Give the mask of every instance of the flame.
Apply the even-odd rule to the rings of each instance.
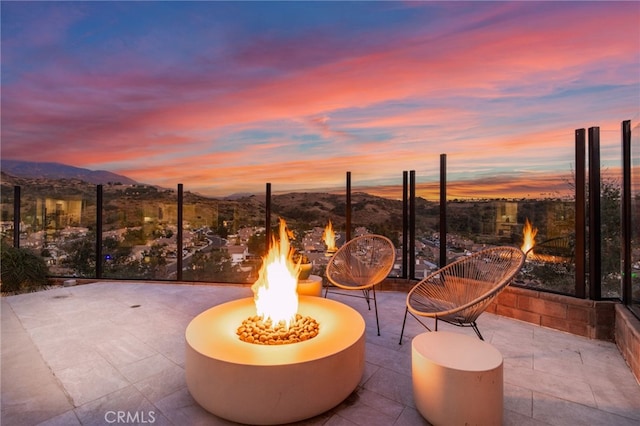
[[[333,230],[331,221],[330,220],[327,226],[326,226],[322,237],[327,247],[327,251],[336,251],[336,246],[335,242],[336,236],[334,230]]]
[[[274,326],[283,320],[287,328],[294,319],[298,309],[297,281],[300,270],[300,263],[295,263],[292,258],[293,252],[290,244],[285,221],[280,218],[279,233],[279,243],[273,238],[267,255],[263,259],[263,263],[256,281],[252,286],[257,315],[262,317],[263,322],[270,318]]]
[[[528,218],[527,217],[523,230],[523,243],[520,249],[529,257],[533,255],[533,248],[535,245],[535,238],[538,232],[538,229],[533,227]]]

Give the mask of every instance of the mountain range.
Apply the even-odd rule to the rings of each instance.
[[[175,191],[147,185],[147,189],[129,193],[122,185],[144,185],[124,176],[105,171],[94,171],[57,163],[40,163],[1,159],[1,181],[3,200],[11,195],[13,186],[22,187],[22,200],[25,205],[35,205],[34,200],[39,197],[76,198],[80,197],[92,204],[96,193],[95,185],[102,184],[109,200],[106,209],[113,214],[119,214],[125,217],[136,217],[140,211],[146,211],[163,204],[169,205],[176,202]],[[330,219],[338,229],[344,226],[346,206],[344,195],[319,192],[299,192],[272,195],[271,211],[273,218],[282,217],[293,227],[325,226]],[[216,216],[220,221],[238,218],[243,222],[257,225],[264,220],[265,208],[264,194],[239,194],[217,199],[186,191],[184,195],[184,204],[190,206],[185,213],[185,219],[195,226],[201,226],[211,218]],[[353,192],[351,197],[352,207],[352,225],[365,226],[372,232],[385,233],[389,229],[399,228],[403,212],[402,201],[384,198],[361,192]],[[416,201],[416,229],[437,229],[437,205],[419,197]]]
[[[16,177],[33,178],[62,179],[78,179],[93,184],[121,183],[122,184],[137,184],[138,182],[125,176],[102,170],[95,171],[53,162],[31,162],[18,160],[2,159],[0,162],[0,168],[3,172]]]

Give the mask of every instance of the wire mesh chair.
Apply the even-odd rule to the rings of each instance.
[[[342,246],[330,259],[326,268],[326,276],[329,282],[325,290],[325,298],[329,291],[345,295],[364,298],[370,311],[370,300],[373,298],[378,335],[380,334],[375,286],[384,280],[392,270],[395,260],[395,248],[390,239],[380,235],[369,234],[354,238]],[[362,296],[339,290],[362,290]]]
[[[430,332],[431,330],[420,318],[435,318],[435,332],[437,329],[439,320],[458,326],[472,327],[480,339],[484,340],[475,321],[500,292],[513,280],[524,264],[526,256],[519,248],[503,246],[486,249],[455,261],[436,271],[418,283],[409,291],[406,301],[406,309],[399,343],[401,344],[407,317],[409,313]]]

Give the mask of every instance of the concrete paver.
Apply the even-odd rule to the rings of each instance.
[[[185,330],[192,318],[212,306],[252,294],[247,286],[103,282],[2,298],[2,358],[1,425],[96,425],[113,424],[120,412],[126,414],[130,424],[179,425],[195,424],[234,425],[205,411],[193,399],[187,390],[184,375]],[[588,419],[590,424],[637,424],[640,419],[640,387],[613,343],[592,340],[485,313],[478,321],[485,339],[499,349],[504,356],[505,404],[504,423],[518,425],[579,424]],[[398,345],[406,294],[393,292],[378,292],[381,336],[377,336],[374,311],[368,311],[364,301],[354,298],[329,295],[360,311],[367,325],[366,366],[359,388],[339,406],[314,418],[298,423],[306,425],[428,425],[415,408],[411,380],[411,338],[425,330],[412,319],[408,319],[403,345]],[[474,332],[443,324],[442,329],[468,334]]]

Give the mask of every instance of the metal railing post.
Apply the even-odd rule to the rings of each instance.
[[[183,277],[183,203],[184,199],[183,192],[183,184],[179,183],[177,187],[177,240],[176,245],[177,257],[176,255],[177,262],[176,281],[182,281]]]
[[[99,184],[96,188],[96,239],[95,243],[96,261],[95,273],[97,279],[101,279],[103,276],[103,264],[102,239],[102,228],[103,218],[103,185]]]
[[[347,170],[346,175],[346,195],[345,228],[345,241],[347,242],[351,240],[352,214],[351,185],[351,172]]]
[[[265,248],[267,251],[270,246],[271,240],[271,183],[266,183],[266,187],[265,210]]]
[[[439,237],[440,241],[439,260],[439,266],[441,268],[447,265],[447,211],[446,207],[447,201],[446,168],[446,154],[440,154],[440,210]]]
[[[18,248],[20,247],[20,232],[21,212],[20,208],[21,204],[21,186],[14,186],[13,221],[13,247]]]
[[[408,232],[409,228],[408,205],[408,172],[403,170],[403,182],[402,215],[403,216],[402,223],[402,278],[407,280],[408,276]]]
[[[632,219],[631,176],[631,121],[627,120],[622,122],[621,126],[623,179],[622,184],[621,228],[622,238],[621,246],[622,274],[622,300],[625,305],[632,304],[632,292],[631,243],[632,235],[634,231],[632,227]]]
[[[589,154],[589,227],[589,291],[590,299],[595,300],[601,300],[601,262],[602,258],[601,243],[601,188],[600,165],[600,142],[599,127],[589,127],[588,132]]]
[[[409,230],[409,245],[408,249],[409,253],[409,279],[415,279],[415,270],[416,260],[415,245],[416,231],[415,227],[416,203],[415,197],[416,183],[416,179],[415,170],[411,170],[409,174],[409,214],[410,218],[409,223],[410,223]]]
[[[585,163],[585,149],[586,133],[584,128],[575,130],[575,230],[575,249],[575,296],[584,299],[586,296],[586,272],[585,268],[586,262],[586,183],[585,176],[586,172]]]

